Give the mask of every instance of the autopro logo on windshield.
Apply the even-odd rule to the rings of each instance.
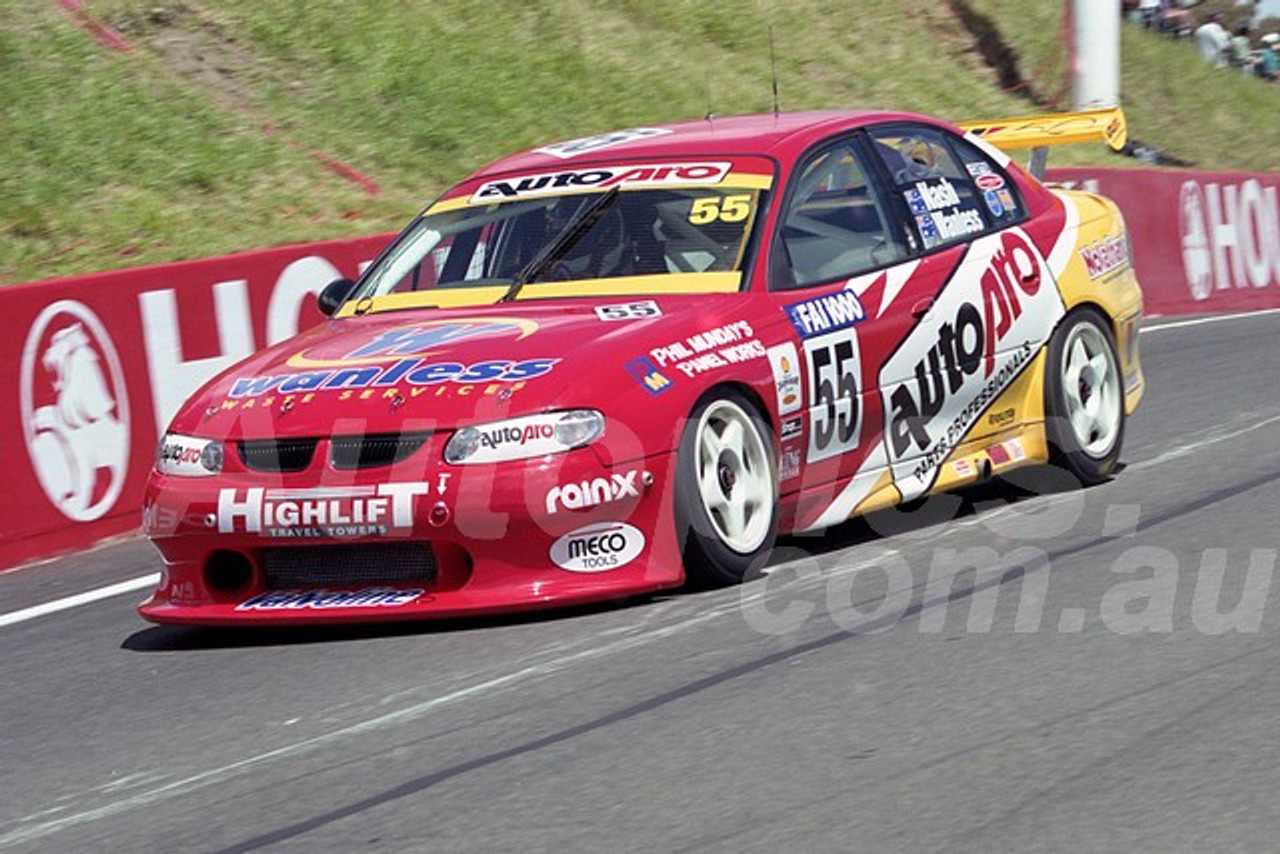
[[[688,163],[607,166],[578,170],[570,170],[490,181],[480,186],[469,200],[473,204],[560,194],[583,188],[606,189],[616,186],[713,185],[723,180],[730,170],[730,164],[722,162]]]

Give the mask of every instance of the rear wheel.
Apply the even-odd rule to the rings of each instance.
[[[686,425],[680,444],[675,494],[675,520],[686,572],[691,581],[716,585],[741,582],[753,565],[758,565],[773,547],[778,525],[778,495],[776,471],[769,428],[757,410],[739,391],[717,388],[698,404]]]
[[[1105,480],[1114,469],[1119,458],[1125,425],[1123,389],[1113,337],[1107,320],[1095,310],[1086,308],[1069,315],[1054,334],[1049,346],[1045,393],[1048,437],[1054,464],[1071,472],[1087,485]]]

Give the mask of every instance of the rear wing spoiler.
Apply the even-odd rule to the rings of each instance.
[[[1030,170],[1035,177],[1042,180],[1047,162],[1048,146],[1103,140],[1115,151],[1123,151],[1127,142],[1127,125],[1122,109],[1114,108],[1064,113],[1055,113],[987,121],[960,122],[958,127],[1001,149],[1032,149]]]

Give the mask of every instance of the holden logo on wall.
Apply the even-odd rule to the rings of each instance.
[[[34,320],[23,348],[20,379],[21,413],[27,449],[37,476],[50,501],[67,517],[78,522],[101,518],[113,507],[123,488],[129,453],[129,406],[122,368],[116,349],[99,318],[83,303],[64,299],[47,306]]]
[[[1180,202],[1180,226],[1185,276],[1194,299],[1201,301],[1210,298],[1213,286],[1213,265],[1205,214],[1205,202],[1199,186],[1194,180],[1183,183]]]

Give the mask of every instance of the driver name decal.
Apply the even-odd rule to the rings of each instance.
[[[967,207],[953,184],[945,177],[936,182],[920,181],[904,191],[904,198],[915,217],[916,224],[927,247],[980,231],[985,227],[981,214],[975,208]]]

